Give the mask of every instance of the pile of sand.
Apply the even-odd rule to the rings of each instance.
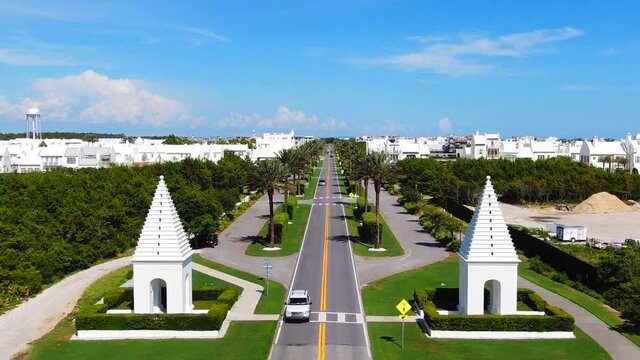
[[[612,212],[626,212],[631,210],[631,208],[618,198],[615,196],[607,192],[601,192],[593,195],[576,206],[572,211],[579,213],[589,213]]]

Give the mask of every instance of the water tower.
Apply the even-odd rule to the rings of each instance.
[[[27,110],[26,117],[26,123],[27,127],[26,136],[27,138],[38,139],[42,139],[41,128],[41,118],[40,111],[35,105]]]

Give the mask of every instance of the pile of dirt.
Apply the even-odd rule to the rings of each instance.
[[[615,196],[607,192],[601,192],[593,195],[576,206],[572,211],[579,213],[589,213],[612,212],[626,212],[631,210],[631,208],[618,198]]]

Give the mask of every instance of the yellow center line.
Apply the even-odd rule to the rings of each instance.
[[[323,244],[323,264],[321,286],[320,309],[321,312],[325,312],[327,307],[327,296],[328,274],[328,268],[329,246],[328,240],[329,232],[329,203],[328,201],[325,210],[325,222]],[[326,356],[326,324],[321,322],[319,326],[318,343],[318,360],[324,360]],[[327,161],[327,172],[325,182],[326,191],[325,192],[325,199],[330,199],[330,183],[331,163]]]

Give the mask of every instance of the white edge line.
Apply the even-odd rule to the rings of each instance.
[[[360,313],[362,314],[363,320],[362,324],[365,335],[365,339],[367,347],[367,351],[370,359],[372,358],[368,330],[367,326],[366,317],[364,313],[362,297],[361,298],[360,287],[357,275],[356,266],[349,233],[344,204],[341,204],[342,209],[343,213],[345,227],[352,265],[357,291],[357,295],[360,309]]]
[[[314,208],[313,205],[310,210],[309,216],[307,222],[300,249],[296,260],[296,264],[289,284],[289,288],[287,294],[287,299],[290,297],[294,280],[298,269],[300,260],[304,246],[307,237],[307,233],[309,222],[312,217],[312,213]],[[272,349],[268,358],[271,359],[272,352],[274,347],[278,342],[282,327],[283,322],[281,319],[278,323],[278,327],[276,335]],[[314,192],[314,199],[316,196],[318,188],[318,184],[316,184],[316,188]],[[321,169],[320,176],[324,167],[324,162]]]

